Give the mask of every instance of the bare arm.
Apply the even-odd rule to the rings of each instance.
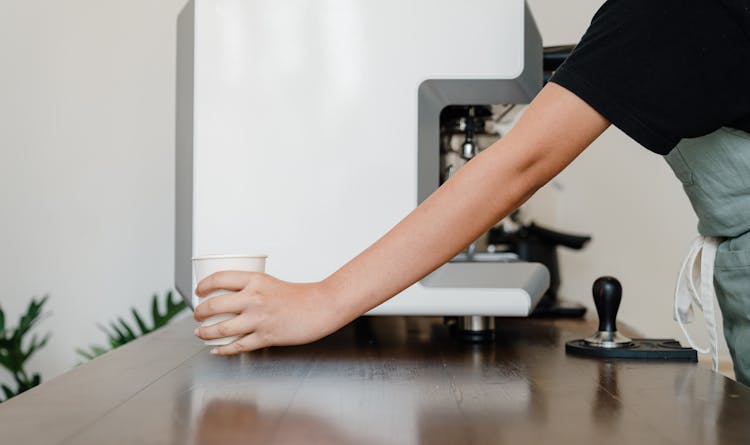
[[[348,322],[397,294],[447,261],[486,230],[518,207],[571,162],[609,126],[609,122],[581,99],[556,84],[548,84],[533,101],[511,132],[477,156],[383,237],[322,282],[302,284],[288,283],[260,274],[233,272],[218,273],[199,283],[197,294],[204,295],[218,289],[234,290],[238,293],[215,298],[197,308],[195,318],[202,320],[216,313],[233,312],[240,315],[229,321],[196,331],[204,339],[242,334],[246,336],[232,344],[218,349],[217,353],[230,354],[271,345],[299,344],[315,340],[334,331]]]
[[[576,96],[556,84],[550,84],[539,94],[510,133],[488,148],[466,165],[416,209],[382,238],[326,280],[339,293],[359,296],[345,300],[351,313],[363,313],[403,290],[447,261],[498,221],[516,209],[571,162],[608,127],[609,122]]]

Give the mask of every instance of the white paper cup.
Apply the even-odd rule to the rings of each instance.
[[[193,265],[196,283],[198,283],[213,273],[221,271],[235,271],[264,272],[267,255],[202,255],[193,258]],[[219,314],[206,319],[200,326],[210,326],[233,318],[237,314]],[[240,336],[232,336],[204,341],[205,345],[216,346],[220,346],[227,345],[240,338]],[[212,293],[207,296],[198,298],[197,306],[212,298],[229,293],[229,291],[220,290]]]

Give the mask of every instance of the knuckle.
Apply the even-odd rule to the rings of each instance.
[[[209,275],[209,276],[205,278],[199,282],[196,289],[196,293],[200,295],[206,294],[211,287],[212,285],[212,275]]]
[[[271,333],[267,332],[262,332],[259,337],[260,339],[260,343],[259,347],[265,347],[274,345],[274,341],[273,336]]]
[[[219,279],[218,273],[214,273],[207,277],[206,281],[207,287],[211,288],[215,288],[217,286]]]
[[[229,334],[229,330],[228,327],[223,324],[218,324],[220,325],[217,325],[216,329],[219,335],[225,336]]]
[[[268,275],[262,272],[249,272],[247,278],[248,286],[254,289],[258,289],[262,287],[266,281],[268,277]]]
[[[258,273],[249,272],[247,275],[246,286],[246,288],[251,289],[255,289],[257,288],[259,284]]]
[[[249,308],[257,308],[260,304],[260,299],[257,294],[253,293],[250,293],[247,298],[246,306]]]
[[[204,308],[202,313],[209,314],[215,313],[216,309],[216,301],[212,299],[207,301],[202,305]]]
[[[249,301],[253,306],[263,306],[263,305],[265,301],[265,297],[261,292],[257,291],[250,292],[250,296]]]
[[[204,305],[199,305],[195,310],[194,315],[194,319],[197,321],[202,321],[206,319],[208,315],[207,314],[206,307],[202,306]]]

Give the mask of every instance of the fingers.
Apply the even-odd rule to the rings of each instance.
[[[205,296],[215,291],[220,290],[239,291],[243,289],[255,279],[263,274],[256,272],[228,271],[221,271],[208,276],[199,283],[196,288],[196,295],[200,297]]]
[[[243,315],[238,315],[226,321],[209,326],[200,327],[195,330],[195,334],[200,338],[204,340],[208,340],[252,333],[253,331],[249,318]]]
[[[237,314],[242,312],[248,305],[248,297],[240,293],[232,293],[214,297],[200,303],[195,307],[194,320],[201,322],[210,317],[218,314],[229,313],[233,313]]]
[[[211,354],[225,356],[238,354],[243,352],[247,352],[263,348],[270,345],[263,341],[259,335],[252,333],[245,336],[228,345],[217,347],[211,350]]]

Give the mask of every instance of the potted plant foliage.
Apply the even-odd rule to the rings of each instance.
[[[0,384],[5,401],[40,384],[42,376],[38,373],[30,373],[26,368],[27,362],[36,352],[47,344],[51,334],[46,334],[40,339],[36,334],[32,334],[31,339],[27,341],[28,336],[40,319],[43,307],[47,300],[48,295],[38,300],[33,297],[26,311],[22,314],[16,327],[11,329],[6,323],[5,313],[0,306],[0,365],[12,375],[15,388],[4,383]]]

